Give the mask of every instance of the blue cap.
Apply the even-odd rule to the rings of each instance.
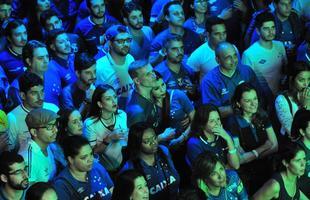
[[[112,40],[120,33],[130,33],[127,30],[126,26],[122,25],[114,25],[110,27],[106,30],[105,35],[106,42],[107,41]]]

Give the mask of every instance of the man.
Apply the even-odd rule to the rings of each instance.
[[[58,116],[55,112],[42,108],[38,108],[30,111],[27,115],[25,120],[28,128],[31,135],[31,139],[28,144],[19,150],[19,154],[23,156],[28,167],[29,182],[32,184],[38,182],[47,182],[51,180],[55,176],[56,172],[56,166],[54,156],[49,146],[53,142],[55,142],[57,134],[57,120]]]
[[[90,54],[86,53],[82,53],[75,57],[75,71],[78,78],[76,82],[69,85],[64,88],[62,92],[61,103],[63,109],[74,108],[78,109],[84,118],[88,112],[89,108],[89,104],[91,103],[92,95],[95,89],[94,83],[96,79],[96,62],[94,58]]]
[[[97,52],[97,47],[98,47],[102,44],[104,40],[103,35],[107,29],[109,27],[114,24],[118,23],[116,19],[106,14],[105,1],[103,0],[86,0],[86,2],[90,15],[78,23],[75,28],[74,33],[78,34],[82,39],[86,42],[87,48],[92,54],[96,54]]]
[[[253,69],[257,76],[262,87],[265,96],[268,96],[271,100],[274,95],[276,95],[279,90],[281,76],[283,67],[287,64],[286,52],[284,46],[282,42],[276,41],[274,40],[275,36],[275,24],[274,17],[271,13],[267,12],[263,12],[256,17],[256,25],[257,33],[259,33],[259,40],[250,46],[243,54],[242,59],[242,63],[249,66]]]
[[[260,87],[256,76],[254,72],[250,67],[243,65],[239,65],[238,62],[237,50],[233,45],[227,42],[220,42],[215,50],[216,59],[219,65],[207,73],[203,78],[201,82],[202,103],[205,104],[209,103],[213,104],[219,108],[222,117],[226,117],[230,114],[232,114],[232,109],[230,100],[235,90],[236,86],[244,82],[250,82],[260,93]]]
[[[219,64],[216,62],[215,53],[215,49],[220,42],[222,42],[226,41],[227,34],[226,31],[225,21],[223,19],[216,17],[209,17],[206,22],[206,28],[208,39],[208,41],[206,42],[194,51],[190,56],[187,61],[188,66],[192,68],[194,72],[198,73],[199,75],[199,79],[201,78],[208,72],[217,66]]]
[[[96,84],[108,84],[114,87],[119,98],[119,106],[124,109],[127,101],[127,98],[130,97],[133,87],[133,82],[131,78],[128,73],[128,67],[135,59],[129,54],[130,46],[132,39],[131,35],[127,31],[126,27],[122,25],[114,25],[107,30],[105,35],[108,42],[109,47],[109,51],[107,55],[97,60],[97,65],[96,69],[97,79]]]
[[[2,51],[5,47],[6,43],[6,39],[4,35],[4,31],[6,26],[10,19],[12,11],[12,5],[11,7],[12,0],[0,0],[0,51]]]
[[[45,92],[45,101],[59,106],[59,98],[63,88],[68,85],[75,82],[77,78],[75,74],[74,67],[74,53],[72,55],[71,44],[66,33],[61,29],[55,29],[49,32],[47,43],[49,49],[52,55],[52,59],[51,59],[49,64],[48,69],[45,74],[44,82]]]
[[[154,37],[154,34],[151,28],[147,26],[143,26],[144,19],[143,18],[142,9],[138,4],[131,2],[126,4],[125,5],[123,9],[123,18],[124,22],[128,29],[133,39],[131,43],[130,53],[135,59],[136,60],[143,59],[147,59],[149,56],[150,51],[151,43]]]
[[[21,20],[14,20],[10,22],[9,22],[5,29],[5,35],[8,42],[7,46],[6,44],[6,49],[1,52],[0,53],[0,64],[5,72],[9,82],[10,83],[24,72],[24,64],[23,64],[21,56],[23,47],[26,45],[27,41],[27,31],[25,26]]]
[[[1,183],[0,192],[0,200],[12,200],[23,199],[25,198],[26,190],[27,189],[29,185],[28,174],[28,168],[24,161],[23,157],[14,152],[4,151],[0,156],[0,180],[2,184]]]
[[[184,21],[185,21],[184,12],[182,7],[179,1],[172,1],[167,3],[164,7],[164,14],[165,18],[168,23],[168,28],[157,35],[152,42],[151,49],[150,60],[152,65],[156,66],[158,64],[164,59],[164,55],[162,51],[163,43],[167,36],[171,34],[175,34],[179,35],[183,38],[184,46],[184,51],[185,59],[197,48],[201,45],[202,41],[198,34],[190,30],[183,27]]]
[[[310,29],[308,29],[305,35],[305,41],[298,47],[297,56],[297,61],[303,61],[309,64],[310,64]]]

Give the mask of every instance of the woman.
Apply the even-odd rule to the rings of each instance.
[[[128,143],[128,147],[129,161],[126,162],[122,170],[135,169],[141,173],[146,179],[148,188],[150,192],[150,200],[162,200],[167,199],[172,200],[176,199],[178,193],[179,185],[180,178],[178,173],[175,168],[170,156],[168,149],[164,146],[158,144],[157,137],[153,128],[153,127],[145,122],[141,122],[135,124],[131,126],[129,133]]]
[[[108,171],[115,171],[119,167],[123,160],[122,155],[122,148],[127,145],[127,139],[128,135],[127,126],[127,117],[126,113],[118,108],[118,104],[116,92],[112,86],[104,84],[106,85],[98,85],[95,90],[93,95],[88,118],[84,121],[84,128],[83,132],[89,141],[95,153],[100,154],[100,159],[102,163]]]
[[[266,157],[277,151],[278,147],[277,139],[274,131],[266,112],[265,112],[259,108],[259,99],[256,91],[249,83],[242,83],[236,87],[232,100],[232,104],[234,109],[234,113],[227,121],[227,128],[233,135],[235,145],[240,155],[240,161],[241,167],[239,171],[242,179],[250,194],[253,194],[267,179],[269,175],[268,173],[270,170],[266,164],[269,160]]]
[[[296,112],[293,121],[292,126],[292,130],[291,135],[292,133],[292,138],[298,138],[297,144],[302,147],[305,151],[306,155],[306,170],[304,175],[300,177],[300,178],[299,182],[301,191],[307,196],[310,197],[310,112],[309,110],[301,109]]]
[[[276,113],[280,122],[281,126],[281,133],[284,137],[285,134],[289,138],[291,138],[291,127],[294,115],[298,109],[303,108],[310,109],[310,91],[309,87],[310,79],[310,68],[308,64],[304,62],[298,62],[294,64],[292,70],[292,74],[290,79],[289,90],[280,95],[276,97],[275,103]]]
[[[193,135],[187,143],[187,153],[186,157],[189,165],[192,165],[193,161],[201,153],[207,152],[212,152],[220,157],[223,163],[227,164],[231,167],[235,169],[239,169],[239,157],[231,136],[224,130],[222,125],[220,116],[219,111],[216,107],[210,104],[200,106],[195,113],[194,119],[191,125],[191,131]]]
[[[87,140],[81,136],[76,135],[65,138],[62,148],[63,148],[65,157],[68,163],[67,167],[57,176],[54,182],[55,188],[59,199],[97,199],[110,200],[113,189],[113,184],[107,171],[98,163],[94,161],[93,151],[90,145]]]
[[[58,198],[54,188],[48,183],[42,182],[38,182],[30,186],[26,193],[25,200],[58,200]]]
[[[298,185],[298,177],[303,175],[305,171],[305,167],[306,161],[305,151],[298,145],[293,143],[289,143],[285,148],[285,150],[281,156],[281,163],[282,165],[279,173],[276,173],[273,178],[266,182],[262,188],[253,195],[253,200],[272,200],[270,199],[287,200],[291,199],[294,200],[309,200],[299,189]]]
[[[112,200],[148,200],[149,198],[149,192],[146,181],[142,174],[135,170],[127,170],[120,174],[117,180],[116,179],[115,187],[113,191]]]
[[[203,191],[207,197],[208,200],[219,200],[234,199],[247,200],[248,198],[245,188],[243,186],[242,182],[235,171],[231,170],[225,170],[225,165],[220,161],[219,157],[211,152],[207,152],[209,153],[204,153],[199,155],[195,160],[193,167],[193,171],[192,175],[193,181],[193,185]]]

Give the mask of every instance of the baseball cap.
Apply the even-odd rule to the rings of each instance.
[[[0,134],[5,132],[7,130],[8,126],[8,119],[6,113],[4,111],[0,110]]]
[[[59,116],[54,112],[53,111],[42,108],[38,108],[30,111],[27,115],[25,120],[27,125],[29,129],[32,128],[36,128],[41,127],[46,125],[50,122],[58,118]]]
[[[105,35],[106,42],[107,41],[112,40],[120,33],[128,33],[126,26],[122,25],[114,25],[112,26],[106,30]]]

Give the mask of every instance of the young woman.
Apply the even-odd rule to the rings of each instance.
[[[123,160],[122,153],[122,148],[127,145],[127,139],[128,135],[127,126],[127,117],[126,113],[118,108],[118,103],[116,94],[114,89],[109,85],[98,85],[95,90],[93,95],[88,118],[84,121],[84,128],[83,132],[89,141],[95,153],[99,154],[101,162],[105,167],[109,171],[115,171],[119,167]]]
[[[301,191],[307,196],[310,197],[310,112],[309,110],[301,109],[296,112],[293,121],[292,125],[292,129],[291,134],[293,139],[298,138],[297,143],[298,144],[305,150],[306,156],[306,170],[304,175],[300,177],[299,183]]]
[[[281,160],[282,168],[279,173],[276,173],[273,178],[266,182],[262,188],[253,195],[253,200],[269,200],[273,199],[284,200],[308,200],[308,198],[299,190],[298,177],[303,175],[305,171],[306,158],[305,151],[299,146],[296,144],[290,143],[286,145],[286,146],[281,156]]]
[[[247,200],[248,198],[245,188],[243,186],[242,182],[235,171],[231,170],[225,170],[225,165],[220,161],[219,157],[211,152],[207,152],[209,153],[204,153],[199,155],[195,160],[193,167],[192,177],[193,179],[193,185],[203,191],[207,197],[208,200],[223,200],[234,199]]]
[[[40,200],[58,200],[58,198],[54,188],[48,183],[42,182],[38,182],[29,187],[29,188],[26,193],[25,200],[35,200],[33,199]]]
[[[116,181],[114,190],[113,191],[112,200],[149,200],[149,192],[146,181],[143,175],[137,171],[135,170],[127,170],[120,174]]]
[[[94,161],[93,151],[88,141],[84,137],[75,135],[65,138],[62,148],[63,148],[65,157],[68,163],[67,167],[56,177],[54,183],[57,194],[59,199],[97,199],[110,200],[112,194],[113,188],[113,184],[107,171],[98,163]]]
[[[232,104],[234,109],[234,113],[227,121],[227,128],[233,135],[235,145],[240,155],[240,162],[241,166],[239,171],[240,175],[248,190],[249,194],[253,194],[269,177],[270,170],[266,164],[270,161],[268,156],[277,151],[278,147],[277,139],[274,131],[266,112],[260,109],[259,104],[259,98],[255,89],[249,83],[242,83],[236,87],[235,92],[232,98]]]
[[[239,157],[233,141],[231,137],[223,128],[219,112],[217,108],[210,104],[206,104],[208,105],[203,105],[198,108],[195,114],[194,119],[191,125],[191,131],[194,135],[187,141],[187,153],[186,157],[189,165],[191,165],[196,157],[201,153],[208,152],[212,152],[218,155],[222,161],[224,163],[235,169],[239,169]]]
[[[140,122],[132,125],[129,132],[128,145],[129,161],[126,162],[122,170],[135,169],[141,173],[145,177],[150,194],[150,200],[162,200],[167,199],[172,200],[176,199],[178,193],[179,185],[180,180],[179,175],[175,168],[170,156],[168,149],[164,146],[158,144],[157,137],[153,128],[148,124],[144,122]]]

